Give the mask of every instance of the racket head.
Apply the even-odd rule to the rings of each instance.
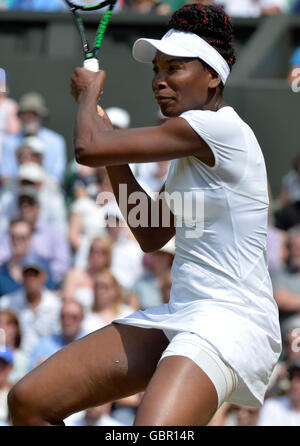
[[[78,10],[87,11],[91,10],[90,11],[104,8],[104,7],[113,3],[115,3],[111,0],[105,0],[101,2],[100,2],[96,0],[65,0],[68,5]]]

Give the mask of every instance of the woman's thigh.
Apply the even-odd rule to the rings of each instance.
[[[29,424],[60,424],[62,420],[71,414],[87,408],[103,404],[144,390],[152,376],[162,353],[169,342],[161,330],[147,329],[118,324],[112,324],[85,337],[69,345],[55,354],[23,378],[15,387],[11,393],[10,404],[14,424],[24,423],[23,414]]]
[[[202,426],[207,424],[214,414],[218,406],[218,396],[215,387],[210,379],[194,361],[187,357],[174,355],[162,359],[148,386],[136,416],[135,425],[158,426]]]

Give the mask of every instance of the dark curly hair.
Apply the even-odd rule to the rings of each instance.
[[[173,13],[168,24],[168,30],[173,28],[180,31],[189,32],[196,34],[205,40],[219,52],[226,61],[231,69],[236,60],[232,43],[233,43],[233,30],[231,20],[221,7],[214,6],[212,5],[206,6],[196,3],[185,5]]]

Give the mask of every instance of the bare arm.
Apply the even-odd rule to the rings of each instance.
[[[178,117],[167,121],[162,126],[117,130],[111,130],[103,118],[97,114],[97,104],[104,84],[105,76],[104,72],[95,73],[79,68],[72,77],[72,91],[78,102],[78,107],[75,124],[74,141],[76,160],[81,164],[92,167],[101,166],[123,165],[128,163],[160,161],[174,159],[193,155],[205,162],[211,160],[212,152],[205,142],[190,126],[184,119]]]
[[[125,219],[143,251],[148,252],[157,250],[164,246],[175,233],[174,218],[169,210],[170,225],[164,225],[162,219],[167,207],[165,200],[161,200],[160,207],[155,207],[154,202],[138,183],[127,164],[133,162],[145,162],[169,160],[192,155],[196,156],[205,162],[211,160],[212,152],[205,142],[194,131],[183,118],[174,118],[160,126],[135,129],[113,130],[106,116],[102,113],[97,113],[97,104],[103,88],[105,77],[105,72],[92,73],[80,68],[76,70],[72,78],[72,93],[78,103],[74,136],[75,155],[78,163],[92,167],[99,166],[106,166],[115,195]],[[137,203],[130,204],[129,199],[136,192],[143,194],[143,209],[147,214],[146,224],[136,226],[130,218]],[[152,224],[154,215],[153,208],[159,211],[160,218],[156,226]],[[121,201],[120,184],[125,191],[126,199]]]

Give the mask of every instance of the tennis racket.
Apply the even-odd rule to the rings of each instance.
[[[99,3],[95,0],[65,0],[66,4],[68,5],[73,18],[80,35],[84,56],[84,61],[83,66],[87,69],[95,72],[99,71],[99,64],[98,55],[102,42],[104,34],[112,14],[113,9],[117,0],[106,0]],[[94,48],[91,50],[87,39],[83,20],[77,11],[82,11],[86,12],[99,10],[107,6],[108,7],[101,20],[97,29],[96,35],[94,43]]]

